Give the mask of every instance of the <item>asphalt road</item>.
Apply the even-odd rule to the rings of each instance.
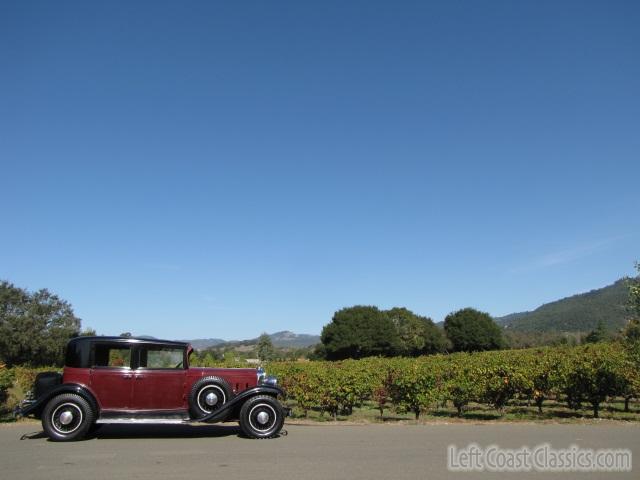
[[[259,479],[386,479],[511,478],[562,479],[585,478],[585,473],[505,473],[477,472],[453,473],[447,470],[447,446],[452,444],[461,448],[473,442],[485,447],[493,443],[508,449],[550,443],[553,448],[566,448],[573,444],[583,448],[627,448],[632,450],[636,465],[632,472],[604,473],[588,473],[586,478],[640,478],[640,425],[603,423],[594,425],[522,424],[346,425],[285,425],[288,435],[268,440],[252,440],[241,438],[237,426],[231,424],[206,426],[153,426],[107,425],[93,438],[76,443],[53,443],[44,438],[38,423],[0,424],[0,479],[45,479],[49,480],[100,479]]]

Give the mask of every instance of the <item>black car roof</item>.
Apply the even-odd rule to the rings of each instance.
[[[113,342],[135,344],[147,344],[180,347],[188,347],[190,343],[151,338],[110,336],[83,336],[74,338],[69,341],[69,345],[77,343],[92,342]]]

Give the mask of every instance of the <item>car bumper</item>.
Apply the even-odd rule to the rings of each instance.
[[[18,418],[27,415],[31,412],[32,408],[36,404],[36,400],[32,399],[23,399],[15,408],[13,412],[14,417]]]

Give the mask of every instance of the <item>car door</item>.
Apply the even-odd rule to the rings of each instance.
[[[185,347],[166,346],[149,344],[137,346],[134,354],[136,358],[133,383],[132,402],[132,408],[136,410],[162,410],[166,411],[179,410],[185,410],[187,403],[185,390],[186,374],[186,351]]]
[[[95,394],[100,405],[103,410],[130,410],[133,379],[131,364],[132,355],[131,346],[125,343],[115,342],[97,342],[93,345],[91,355],[90,386]]]

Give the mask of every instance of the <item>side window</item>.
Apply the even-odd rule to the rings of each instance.
[[[184,349],[182,348],[151,346],[145,346],[140,348],[139,353],[140,351],[139,368],[159,369],[184,369]]]
[[[130,348],[121,344],[95,344],[94,346],[93,367],[97,367],[130,368],[131,351]]]

